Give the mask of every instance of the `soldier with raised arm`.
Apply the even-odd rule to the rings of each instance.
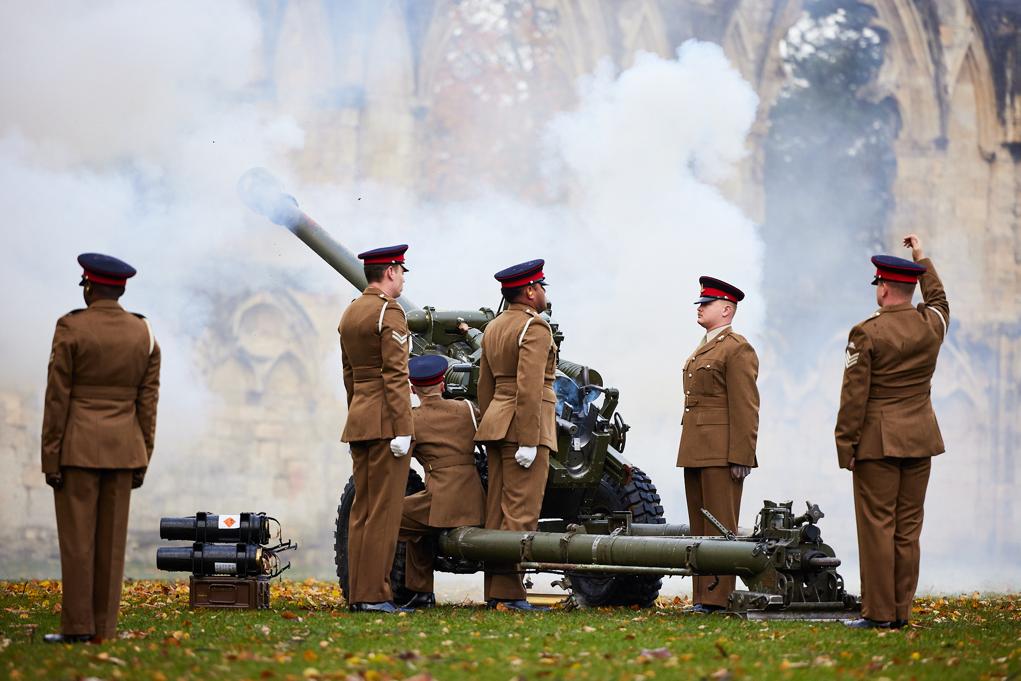
[[[495,275],[507,305],[506,309],[487,325],[482,341],[478,396],[482,419],[474,441],[486,444],[488,455],[488,485],[485,528],[527,532],[537,530],[548,471],[549,454],[556,451],[555,396],[552,386],[556,371],[557,351],[550,326],[540,314],[546,307],[544,260],[533,260],[502,270]],[[488,607],[526,611],[546,610],[528,603],[521,575],[511,566],[486,566],[485,595]]]
[[[101,642],[116,635],[122,583],[131,490],[141,486],[154,448],[161,354],[147,320],[142,315],[125,311],[118,302],[136,269],[114,257],[88,252],[77,257],[84,271],[80,284],[87,307],[65,315],[57,321],[48,368],[41,441],[42,472],[54,492],[62,577],[61,633],[44,636],[47,643]]]
[[[389,578],[398,538],[403,500],[410,464],[408,457],[413,430],[408,365],[411,340],[404,311],[396,300],[403,290],[407,244],[361,252],[368,287],[345,310],[339,326],[344,381],[349,412],[341,440],[350,444],[355,491],[349,523],[348,555],[349,563],[348,601],[350,610],[391,613],[403,610],[394,605]]]
[[[422,403],[413,409],[415,435],[412,444],[412,454],[421,465],[425,473],[425,489],[404,498],[400,537],[406,544],[405,586],[413,593],[411,599],[402,606],[416,609],[433,607],[435,603],[433,583],[434,537],[441,529],[465,526],[481,526],[484,521],[485,494],[475,462],[475,444],[473,440],[480,417],[475,406],[469,400],[443,399],[445,373],[449,365],[445,357],[436,355],[424,355],[410,359],[409,369],[412,388]]]
[[[874,255],[877,312],[851,329],[845,354],[845,369],[835,435],[839,466],[852,471],[862,587],[862,618],[848,623],[855,628],[900,628],[908,623],[918,578],[924,500],[931,467],[931,457],[946,451],[930,400],[931,380],[949,324],[949,304],[932,261],[925,257],[919,237],[911,233],[902,241],[912,251],[913,261],[892,256]],[[916,283],[920,284],[923,304],[911,305]]]
[[[707,331],[700,344],[688,359],[683,368],[684,406],[681,437],[676,466],[684,468],[684,483],[691,532],[694,536],[719,534],[719,529],[701,513],[704,508],[728,530],[736,534],[744,479],[757,464],[756,452],[759,400],[757,386],[758,360],[754,349],[744,337],[734,332],[732,322],[744,293],[733,285],[710,276],[701,276],[696,322]],[[704,614],[724,610],[736,585],[735,576],[695,576],[693,580],[693,612]]]

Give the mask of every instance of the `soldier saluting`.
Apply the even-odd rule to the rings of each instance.
[[[349,523],[349,593],[345,594],[351,610],[393,613],[402,610],[394,605],[389,577],[398,538],[402,505],[410,464],[408,457],[413,428],[408,371],[408,362],[411,340],[404,311],[396,300],[403,290],[407,244],[369,250],[358,255],[363,261],[368,287],[345,310],[339,325],[344,384],[347,396],[348,414],[341,440],[350,444],[355,492]]]
[[[856,628],[898,628],[907,625],[918,578],[924,500],[931,467],[931,457],[946,451],[930,400],[931,380],[949,323],[949,305],[940,280],[931,261],[924,256],[919,237],[909,233],[902,242],[911,249],[914,262],[892,256],[874,255],[877,312],[851,329],[845,355],[845,369],[835,436],[839,466],[852,471],[857,525],[863,603],[862,618],[847,624]],[[911,303],[916,283],[920,283],[923,302],[914,308]]]
[[[549,454],[556,451],[555,408],[556,399],[552,386],[555,377],[557,350],[550,326],[539,314],[546,308],[544,260],[533,260],[503,270],[495,274],[507,305],[506,309],[487,325],[483,338],[478,389],[479,404],[483,417],[474,441],[486,444],[488,455],[488,485],[485,528],[531,532],[537,530],[548,471]],[[485,597],[489,608],[502,607],[522,611],[546,610],[528,603],[520,573],[512,572],[512,566],[489,566],[485,579]]]
[[[406,563],[405,586],[416,593],[403,607],[426,608],[436,605],[433,590],[434,534],[441,529],[465,526],[481,526],[484,521],[485,495],[475,463],[473,440],[479,419],[476,407],[468,400],[443,399],[444,377],[449,364],[443,356],[426,355],[412,358],[409,363],[410,377],[414,392],[420,397],[421,405],[413,409],[414,423],[413,455],[420,463],[425,473],[425,489],[404,498],[400,538],[406,542]]]
[[[707,330],[703,340],[686,362],[683,371],[685,402],[677,465],[684,468],[684,480],[690,528],[692,536],[720,533],[702,514],[703,507],[732,532],[736,532],[744,479],[757,464],[756,454],[759,396],[756,384],[758,363],[756,352],[744,337],[733,332],[731,325],[739,302],[746,297],[740,289],[719,279],[704,276],[699,278],[701,295],[695,302],[698,306],[698,324]],[[695,576],[693,580],[693,611],[702,614],[724,610],[736,584],[734,576],[704,577]]]
[[[118,302],[136,269],[115,257],[87,252],[77,258],[84,271],[80,283],[87,308],[71,312],[57,321],[48,368],[41,441],[42,471],[54,494],[62,576],[61,633],[45,635],[46,643],[100,642],[115,636],[122,585],[131,489],[141,487],[154,447],[161,355],[145,317],[125,311]]]

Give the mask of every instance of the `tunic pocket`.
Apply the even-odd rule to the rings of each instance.
[[[701,393],[707,395],[716,395],[725,392],[724,365],[717,361],[707,361],[703,360],[697,367],[697,379],[696,384],[699,388]]]

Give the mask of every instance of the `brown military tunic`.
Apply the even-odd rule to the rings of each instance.
[[[471,525],[480,527],[484,522],[484,492],[475,463],[473,439],[479,418],[476,408],[471,402],[460,400],[444,400],[440,394],[421,395],[421,405],[413,409],[415,435],[412,452],[425,471],[425,490],[404,498],[400,540],[407,541],[405,586],[414,591],[433,592],[433,566],[434,555],[431,536],[437,529]]]
[[[714,535],[719,533],[700,511],[705,508],[732,532],[737,531],[743,480],[734,480],[730,473],[730,464],[757,467],[756,449],[759,399],[756,383],[758,368],[757,354],[747,340],[727,327],[698,348],[685,363],[683,377],[685,401],[677,466],[683,467],[690,528],[693,535]],[[693,577],[693,599],[695,603],[725,606],[737,583],[733,576],[718,576],[719,584],[710,592],[709,587],[717,577]]]
[[[349,523],[348,547],[349,571],[348,603],[376,603],[392,600],[389,576],[398,537],[402,504],[410,463],[409,456],[395,457],[388,446],[393,437],[414,434],[408,377],[408,359],[411,340],[403,310],[396,301],[371,284],[343,313],[339,327],[344,383],[347,395],[348,415],[341,441],[350,443],[355,492]]]
[[[122,583],[132,472],[146,470],[154,448],[161,354],[146,320],[123,309],[115,300],[96,300],[87,308],[61,317],[56,324],[48,370],[41,441],[42,472],[63,474],[63,486],[54,492],[63,581],[61,622],[63,634],[91,634],[105,638],[115,636]]]
[[[478,387],[479,406],[484,414],[474,441],[487,443],[488,463],[488,486],[485,528],[521,531],[537,530],[548,471],[549,454],[556,451],[555,396],[552,386],[555,377],[557,349],[549,326],[534,309],[522,304],[512,304],[485,327]],[[526,594],[520,574],[509,566],[491,566],[485,577],[485,599],[523,600]],[[514,461],[518,446],[535,446],[538,450],[535,461],[527,470]]]
[[[949,323],[949,303],[931,260],[925,259],[918,262],[928,268],[919,280],[923,302],[916,307],[906,304],[885,307],[851,329],[845,355],[845,370],[835,436],[839,466],[849,468],[852,460],[864,617],[880,621],[908,620],[917,583],[924,499],[930,470],[930,458],[946,451],[930,400],[931,379]]]

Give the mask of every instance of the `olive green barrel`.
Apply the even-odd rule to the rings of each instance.
[[[770,561],[760,543],[708,538],[608,535],[575,533],[523,532],[461,527],[441,533],[438,546],[443,555],[473,561],[500,563],[538,563],[569,566],[584,565],[618,566],[639,568],[686,569],[695,574],[717,575],[721,574],[751,577],[769,568]]]
[[[237,186],[239,196],[250,209],[277,224],[286,227],[357,289],[361,292],[367,285],[362,263],[353,252],[333,239],[316,221],[300,210],[296,199],[283,191],[283,184],[264,168],[252,168],[242,175]],[[406,297],[402,296],[397,300],[406,311],[416,308]]]

